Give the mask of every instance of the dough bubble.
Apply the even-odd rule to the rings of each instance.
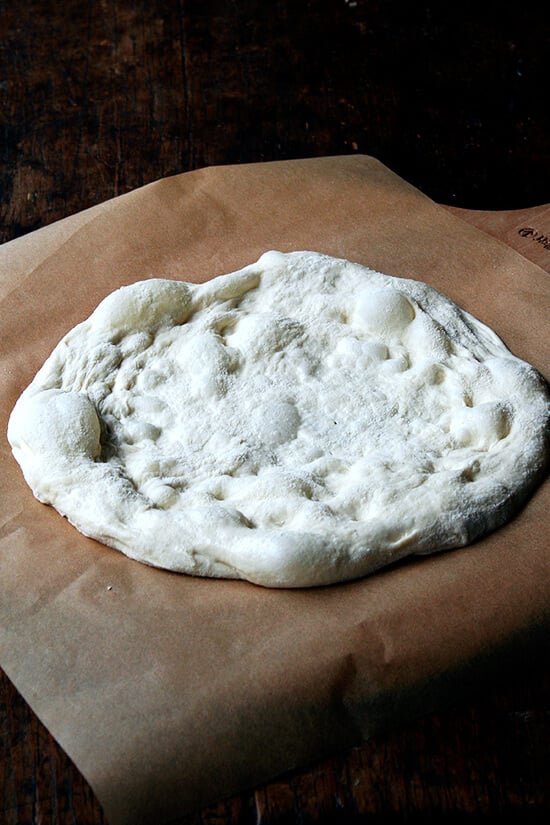
[[[401,292],[392,288],[385,289],[373,289],[360,293],[353,314],[353,321],[362,328],[370,332],[388,335],[400,333],[411,323],[415,316],[415,310],[409,299]]]

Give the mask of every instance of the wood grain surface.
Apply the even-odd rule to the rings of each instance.
[[[62,5],[49,0],[0,0],[0,240],[6,240],[160,177],[206,165],[361,152],[373,155],[438,202],[474,209],[517,209],[547,203],[550,176],[548,84],[550,18],[534,3],[405,3],[394,0],[276,0],[267,5],[258,0],[66,0]]]
[[[550,271],[550,222],[547,204],[550,200],[549,112],[547,98],[550,19],[533,4],[375,2],[371,0],[283,1],[236,0],[88,0],[0,2],[0,241],[6,241],[160,177],[208,165],[359,152],[374,155],[438,202],[455,207],[457,215],[486,229]],[[338,756],[217,804],[172,825],[279,825],[295,823],[547,822],[550,811],[550,673],[547,662],[526,662],[522,671],[474,688],[473,696]],[[11,825],[107,825],[91,789],[0,670],[0,824]]]

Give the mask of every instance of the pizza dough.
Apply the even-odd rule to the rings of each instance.
[[[147,280],[119,289],[104,299],[91,316],[64,337],[14,407],[7,432],[14,453],[35,496],[58,510],[82,532],[146,564],[194,575],[246,579],[265,586],[290,587],[321,585],[362,576],[411,554],[424,554],[465,545],[509,520],[541,478],[548,456],[549,397],[545,382],[532,367],[512,355],[492,331],[425,283],[385,275],[354,263],[311,252],[271,252],[243,269],[199,285],[163,279]]]

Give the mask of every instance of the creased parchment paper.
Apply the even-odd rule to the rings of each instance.
[[[32,498],[3,436],[1,445],[0,616],[0,665],[90,782],[111,823],[160,823],[352,744],[474,687],[491,667],[513,668],[517,656],[531,648],[533,657],[548,626],[550,599],[549,551],[550,487],[545,482],[513,523],[472,547],[408,562],[356,582],[312,590],[274,591],[239,582],[195,579],[146,567],[77,533],[64,519]],[[205,169],[158,181],[0,247],[2,431],[15,401],[59,339],[115,287],[151,276],[201,281],[252,262],[264,251],[310,249],[355,260],[390,274],[428,281],[495,329],[514,352],[550,375],[548,320],[550,277],[538,266],[438,206],[371,157],[347,156]]]

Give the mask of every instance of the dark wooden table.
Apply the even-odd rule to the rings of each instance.
[[[438,202],[470,210],[520,209],[550,202],[548,75],[550,19],[527,1],[519,5],[461,1],[460,5],[339,0],[262,3],[258,0],[146,0],[31,1],[24,3],[0,0],[0,241],[6,241],[160,177],[208,165],[359,152],[374,155]],[[550,814],[550,672],[547,663],[526,658],[524,667],[498,680],[476,686],[472,696],[317,765],[239,795],[178,822],[182,825],[381,822],[388,823],[501,821],[542,824]],[[0,824],[97,825],[106,822],[91,789],[0,670]],[[469,211],[470,219],[500,234],[490,217]]]

